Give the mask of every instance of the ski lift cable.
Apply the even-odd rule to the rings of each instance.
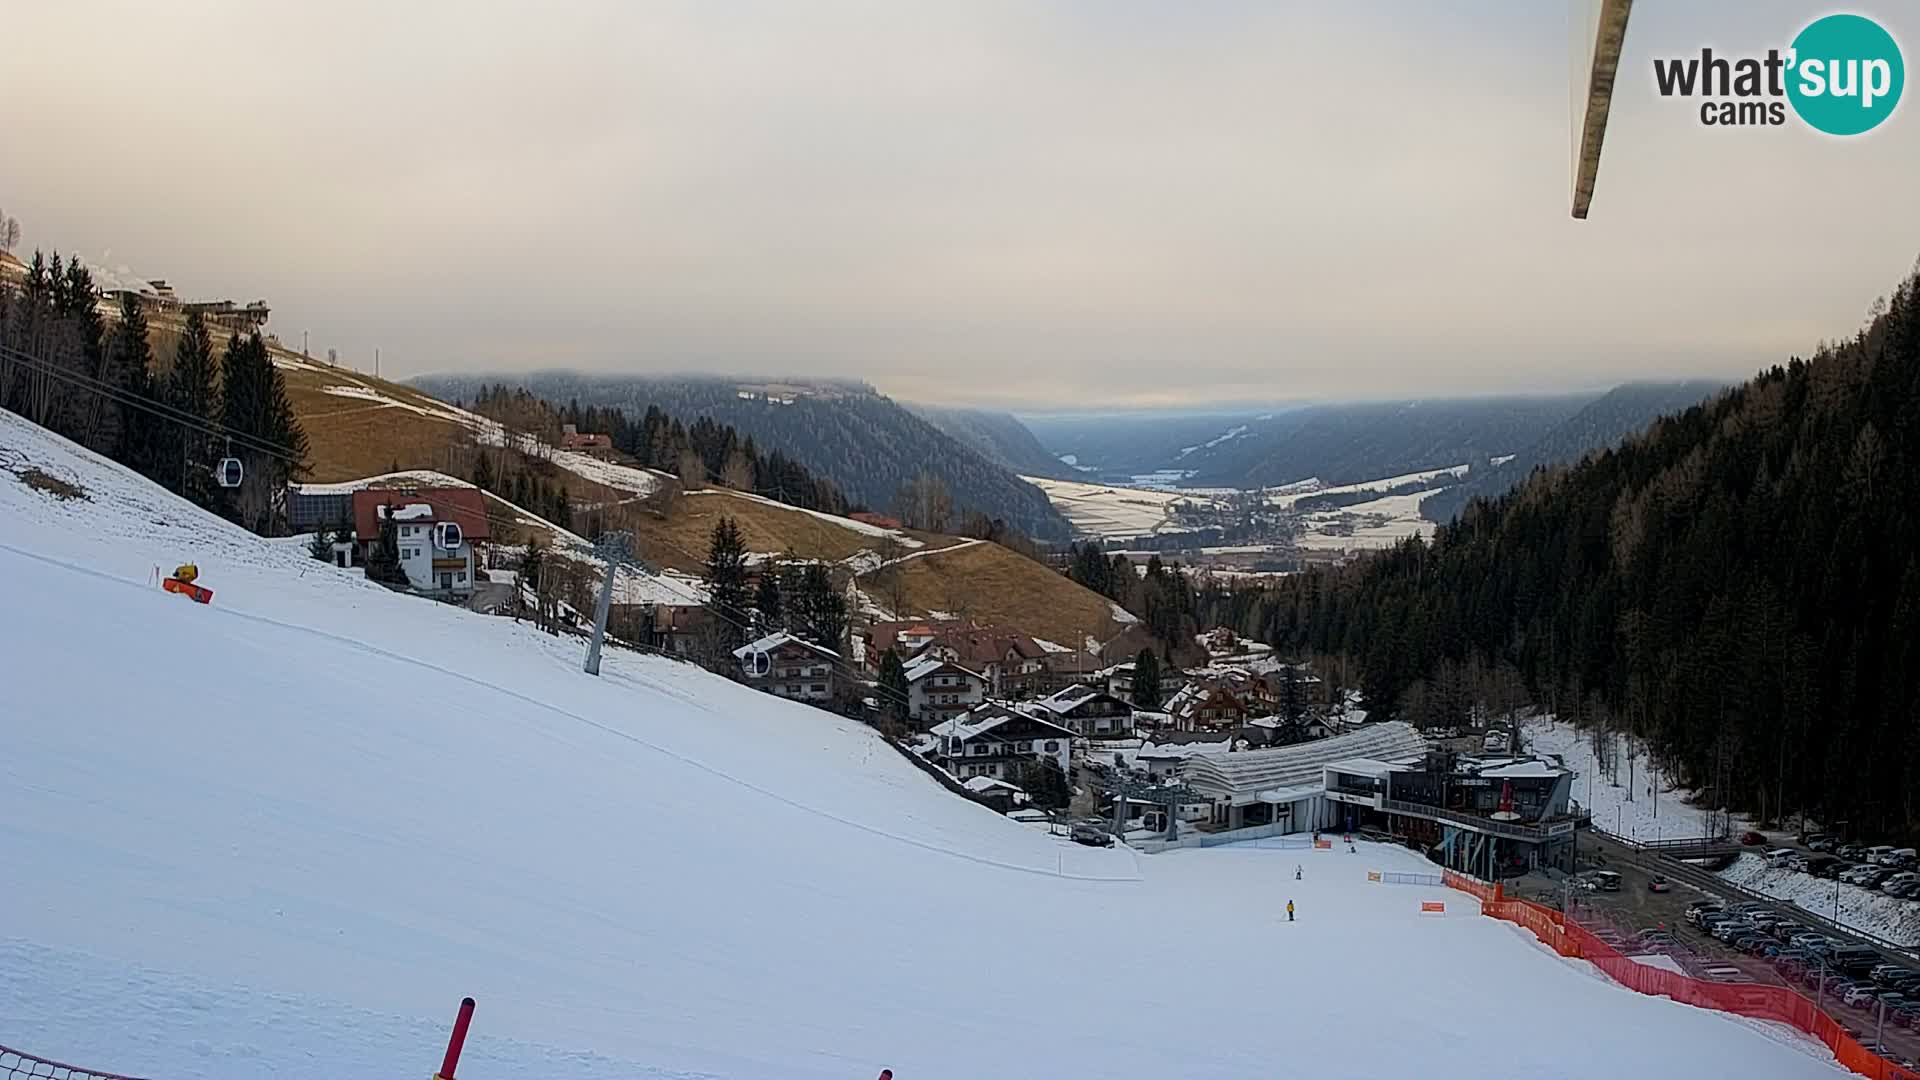
[[[303,464],[286,448],[241,432],[236,432],[217,422],[199,417],[157,400],[78,372],[64,369],[9,346],[0,345],[0,352],[15,362],[76,385],[117,403],[146,412],[158,418],[213,437],[227,439],[229,447],[236,443],[244,450],[263,454],[294,465]],[[751,612],[728,605],[716,605],[709,599],[704,600],[664,574],[654,579],[694,604],[705,607],[728,623],[749,634],[754,632]],[[861,674],[843,656],[830,662],[843,675],[855,681],[864,681]],[[591,546],[567,541],[566,550],[571,553],[592,553]],[[453,515],[473,518],[475,512],[459,507],[446,507]],[[696,554],[676,543],[665,541],[669,546],[692,558],[699,558]],[[890,695],[896,703],[905,704],[906,700],[893,691]],[[889,689],[875,683],[876,692],[888,693]],[[722,611],[723,606],[734,613],[729,615]]]
[[[0,345],[0,353],[10,362],[20,364],[88,390],[117,403],[149,413],[161,419],[239,444],[242,449],[272,457],[296,465],[301,463],[290,449],[244,432],[237,432],[216,421],[200,417],[163,402],[81,373],[64,369],[9,346]]]
[[[291,450],[247,433],[234,431],[215,421],[194,415],[162,401],[141,395],[90,376],[58,367],[31,355],[6,346],[0,346],[0,354],[9,354],[14,361],[89,390],[116,402],[147,412],[180,425],[193,428],[211,436],[241,441],[243,448],[291,462],[296,462]]]

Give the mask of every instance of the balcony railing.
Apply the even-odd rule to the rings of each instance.
[[[1385,798],[1380,805],[1385,811],[1449,822],[1479,832],[1537,843],[1546,841],[1549,837],[1569,832],[1578,826],[1579,818],[1569,817],[1543,825],[1533,825],[1513,822],[1495,821],[1488,818],[1429,805]]]

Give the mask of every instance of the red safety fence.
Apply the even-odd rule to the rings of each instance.
[[[1789,1025],[1830,1047],[1841,1065],[1874,1080],[1920,1080],[1920,1073],[1902,1067],[1865,1048],[1837,1021],[1805,996],[1787,987],[1715,982],[1637,963],[1556,910],[1524,900],[1505,900],[1501,888],[1449,871],[1443,877],[1449,886],[1481,897],[1483,914],[1523,926],[1561,955],[1586,960],[1623,986],[1644,994],[1668,997],[1681,1003]]]
[[[28,1078],[51,1080],[136,1080],[122,1075],[77,1067],[35,1056],[0,1045],[0,1078],[7,1080],[22,1080]]]

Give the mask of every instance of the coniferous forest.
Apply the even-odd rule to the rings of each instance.
[[[224,346],[217,344],[213,326],[198,313],[189,314],[171,356],[154,356],[146,313],[132,296],[122,296],[116,320],[102,319],[99,293],[81,260],[35,253],[19,286],[0,285],[0,405],[119,462],[201,506],[267,536],[285,532],[285,485],[304,471],[309,446],[266,342],[257,332],[228,333]],[[215,481],[215,469],[227,458],[240,461],[245,479],[237,488],[223,488]]]
[[[1371,710],[1438,725],[1462,722],[1500,672],[1512,673],[1537,705],[1582,722],[1634,733],[1676,780],[1767,818],[1800,814],[1880,835],[1920,831],[1920,727],[1915,714],[1920,665],[1920,285],[1910,276],[1854,336],[1790,361],[1570,468],[1541,469],[1504,497],[1475,500],[1428,542],[1414,541],[1353,565],[1298,574],[1268,589],[1201,589],[1201,616],[1265,638],[1281,649],[1346,659]]]

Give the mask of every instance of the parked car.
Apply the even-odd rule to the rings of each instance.
[[[1831,850],[1837,843],[1836,839],[1825,833],[1810,833],[1802,837],[1802,842],[1810,851],[1823,852]]]
[[[1865,850],[1864,846],[1856,843],[1848,843],[1835,848],[1835,854],[1847,859],[1858,861],[1862,856]]]
[[[1114,837],[1106,829],[1104,823],[1078,822],[1071,827],[1070,836],[1074,842],[1090,846],[1112,847],[1115,842]]]
[[[1717,965],[1703,968],[1704,977],[1713,981],[1728,983],[1749,983],[1753,980],[1739,968],[1728,965]]]
[[[1878,865],[1884,865],[1884,860],[1891,856],[1896,849],[1890,845],[1876,845],[1866,849],[1865,860]]]
[[[1739,841],[1743,846],[1763,846],[1768,842],[1766,837],[1759,832],[1749,830],[1741,834]]]
[[[1859,1008],[1864,1007],[1875,1001],[1877,996],[1875,989],[1870,986],[1855,986],[1842,996],[1843,1003],[1851,1007]]]
[[[1920,849],[1908,847],[1895,849],[1888,855],[1885,865],[1897,867],[1910,867],[1920,864]]]
[[[1656,874],[1649,879],[1648,888],[1650,892],[1658,893],[1662,893],[1670,891],[1670,886],[1664,875]]]
[[[1786,848],[1775,848],[1764,853],[1763,857],[1770,866],[1778,868],[1785,867],[1789,860],[1796,858],[1798,853],[1794,849]]]
[[[1807,928],[1802,924],[1791,922],[1781,922],[1772,927],[1770,931],[1775,938],[1785,943],[1791,943],[1794,937],[1807,932]]]

